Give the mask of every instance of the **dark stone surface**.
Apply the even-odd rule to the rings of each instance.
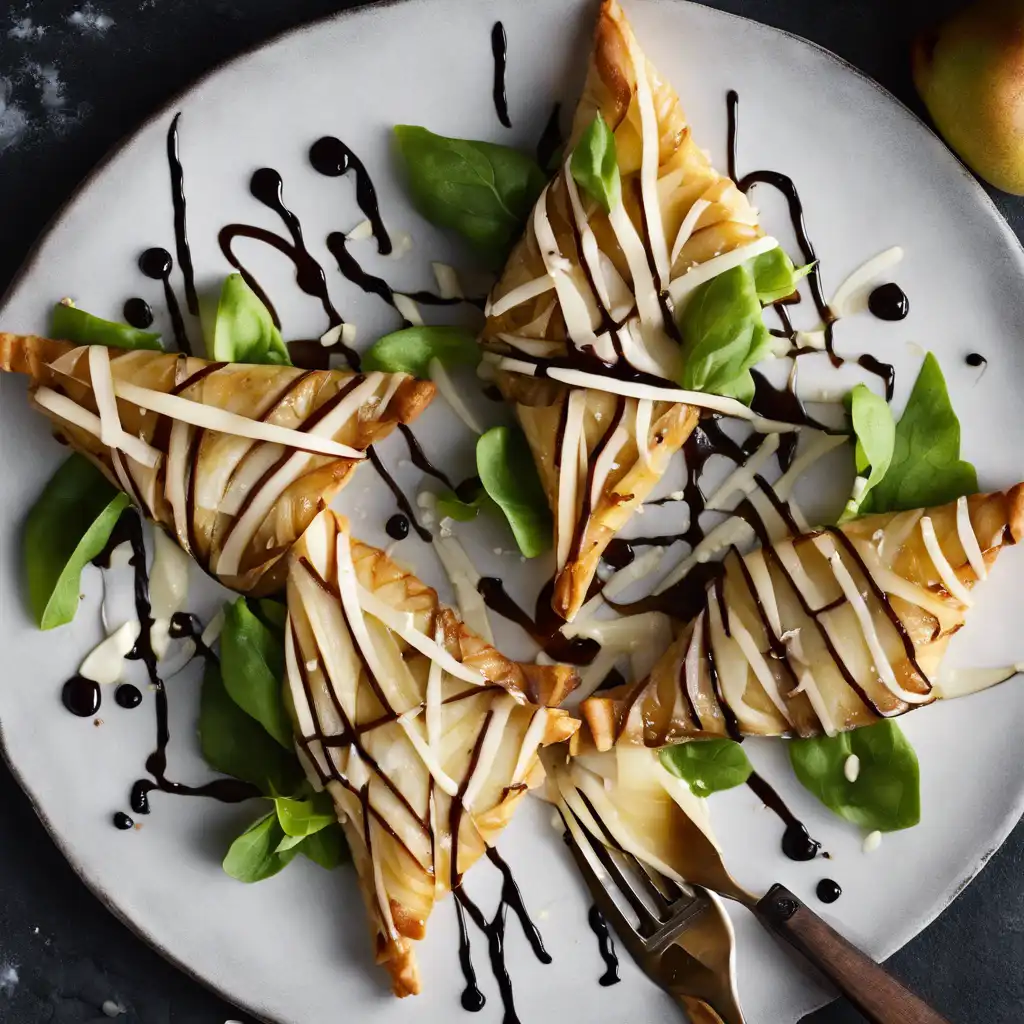
[[[63,0],[0,2],[0,85],[0,288],[6,287],[30,244],[72,189],[112,145],[173,94],[219,62],[292,26],[352,4],[330,0],[98,0],[93,7]],[[42,829],[8,771],[0,765],[0,1020],[5,1024],[79,1024],[109,1020],[101,1011],[105,999],[119,1002],[128,1011],[120,1020],[150,1024],[213,1024],[246,1017],[177,972],[115,920],[82,885]],[[1024,832],[1019,828],[978,879],[929,930],[891,960],[891,967],[958,1024],[1020,1024],[1024,1019]],[[870,73],[920,112],[909,77],[907,50],[914,32],[959,4],[954,0],[717,0],[712,6],[743,14],[813,39]],[[838,1003],[808,1018],[808,1024],[848,1024],[861,1018]],[[1024,228],[1024,202],[999,195],[997,202],[1019,234]],[[9,968],[17,969],[18,984],[11,984]]]

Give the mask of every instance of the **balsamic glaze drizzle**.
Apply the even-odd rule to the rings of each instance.
[[[193,262],[187,236],[186,215],[186,199],[184,189],[184,169],[180,159],[178,127],[181,113],[177,112],[172,120],[167,134],[166,149],[171,181],[172,199],[174,214],[174,228],[178,261],[184,278],[187,306],[192,315],[198,316],[199,312],[198,298],[195,286]]]
[[[505,128],[511,128],[512,124],[509,116],[506,92],[507,38],[502,21],[497,21],[493,26],[491,34],[491,46],[494,62],[493,98],[497,115],[500,122]]]
[[[836,353],[834,343],[834,325],[837,318],[825,299],[817,255],[807,230],[802,200],[792,178],[783,173],[769,169],[751,171],[741,178],[737,177],[736,163],[739,95],[734,89],[727,93],[728,119],[728,170],[738,188],[746,194],[756,184],[768,184],[780,192],[786,199],[792,225],[805,262],[815,264],[807,277],[815,307],[824,325],[825,349],[833,366],[838,367],[848,360]],[[862,355],[855,360],[863,369],[882,378],[887,401],[893,397],[895,376],[893,367],[869,355]],[[784,335],[794,341],[792,332]]]
[[[476,974],[472,962],[470,941],[465,919],[466,914],[486,937],[492,970],[498,985],[504,1011],[503,1024],[519,1024],[519,1018],[516,1012],[512,985],[505,960],[505,938],[507,918],[509,909],[517,917],[527,940],[538,960],[544,964],[550,964],[553,960],[545,948],[539,931],[530,916],[509,866],[494,847],[488,847],[486,855],[503,876],[501,899],[494,917],[489,921],[465,891],[460,881],[453,889],[459,921],[459,958],[466,984],[461,999],[462,1006],[471,1012],[477,1012],[485,1006],[486,1000],[476,983]],[[453,864],[455,854],[453,837]]]
[[[600,985],[606,987],[616,984],[621,980],[618,973],[619,964],[613,937],[604,916],[596,905],[592,905],[588,914],[588,923],[598,940],[600,954],[604,962],[606,970],[599,980]]]
[[[179,305],[170,282],[170,276],[173,269],[173,258],[167,250],[160,247],[151,247],[139,255],[138,264],[140,271],[148,278],[162,282],[166,302],[177,349],[187,355],[191,355],[192,351]]]
[[[821,844],[810,836],[804,824],[792,813],[779,795],[765,779],[756,773],[752,773],[746,783],[769,809],[779,816],[786,826],[782,841],[782,851],[790,859],[796,861],[808,861],[814,859],[821,849]]]
[[[568,639],[559,630],[565,621],[556,615],[551,607],[553,581],[549,581],[538,595],[535,617],[531,616],[515,602],[505,589],[503,581],[496,577],[482,577],[476,586],[488,608],[519,626],[553,659],[566,664],[587,665],[593,661],[600,649],[600,645],[593,639],[580,637]]]
[[[149,305],[144,299],[137,297],[127,299],[123,307],[123,316],[126,323],[140,330],[145,330],[153,324],[153,314]]]
[[[155,749],[146,760],[145,766],[152,779],[138,779],[132,787],[130,802],[133,811],[142,814],[149,813],[148,794],[154,790],[182,795],[207,796],[226,803],[234,803],[262,795],[257,787],[231,778],[218,778],[197,788],[167,779],[167,747],[170,739],[168,699],[166,689],[158,673],[158,666],[151,635],[153,623],[149,598],[149,581],[141,518],[133,507],[123,513],[115,531],[130,542],[132,553],[131,563],[134,569],[136,614],[140,624],[140,632],[135,646],[127,658],[144,662],[155,696],[157,741]],[[199,653],[209,654],[195,635],[195,627],[189,616],[176,615],[171,621],[171,637],[193,636]]]
[[[331,177],[341,177],[352,171],[355,177],[357,203],[366,218],[370,221],[380,255],[389,255],[393,250],[393,245],[380,213],[376,190],[371,177],[359,157],[341,140],[332,136],[324,136],[312,145],[309,151],[309,162],[319,174]]]

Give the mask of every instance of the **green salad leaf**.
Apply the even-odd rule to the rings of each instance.
[[[283,698],[284,651],[281,641],[250,609],[244,597],[224,607],[225,620],[220,640],[222,673],[225,688],[234,702],[261,725],[284,749],[291,750],[293,743],[292,727]]]
[[[239,273],[232,273],[226,277],[222,286],[212,326],[212,338],[208,344],[211,359],[222,362],[261,363],[280,365],[291,365],[290,355],[268,309]]]
[[[894,720],[883,721],[834,736],[789,740],[788,745],[791,762],[799,781],[824,804],[838,815],[868,830],[893,831],[915,826],[920,819],[919,767],[915,751]],[[859,757],[859,772],[854,783],[846,779],[845,766],[850,754]]]
[[[223,862],[223,869],[228,875],[242,882],[253,883],[267,879],[279,873],[298,854],[298,847],[282,850],[278,849],[284,834],[276,813],[272,811],[255,822],[232,843]]]
[[[797,285],[814,267],[813,262],[797,269],[788,255],[779,245],[747,262],[753,275],[758,299],[762,304],[767,305],[788,297],[796,290]]]
[[[386,335],[378,340],[362,357],[362,368],[368,371],[403,372],[424,379],[429,377],[429,363],[436,358],[446,367],[476,366],[482,357],[474,333],[464,328],[449,326],[414,326]]]
[[[528,558],[535,557],[551,547],[553,536],[552,516],[526,438],[518,428],[499,426],[488,431],[478,438],[476,450],[477,471],[484,489],[504,514],[522,554]]]
[[[277,817],[286,836],[293,838],[305,838],[336,822],[336,816],[332,800],[329,794],[325,791],[304,799],[278,797],[274,800]]]
[[[439,227],[456,230],[494,264],[502,260],[521,232],[527,216],[545,185],[545,176],[532,158],[514,149],[489,143],[442,137],[418,126],[400,125],[394,128],[400,158],[414,205],[425,218]]]
[[[477,517],[480,511],[494,507],[494,503],[478,477],[459,485],[458,491],[443,490],[437,494],[436,506],[439,519],[450,518],[459,521],[470,521]]]
[[[198,729],[201,753],[208,765],[214,770],[257,786],[266,794],[295,792],[303,781],[303,772],[293,750],[285,750],[264,728],[257,720],[241,708],[230,696],[224,684],[220,667],[216,662],[207,661],[202,683]]]
[[[139,330],[128,325],[99,318],[67,302],[55,304],[51,318],[51,333],[54,338],[80,344],[94,344],[126,349],[138,349],[161,350],[160,334]]]
[[[855,464],[858,477],[858,485],[839,519],[840,524],[857,516],[866,497],[884,478],[892,460],[895,445],[896,427],[889,404],[864,384],[857,384],[845,397],[855,439]]]
[[[960,423],[951,405],[942,371],[935,356],[929,353],[925,358],[904,412],[895,429],[894,449],[888,471],[861,506],[864,512],[899,511],[944,504],[978,490],[976,469],[969,463],[960,459]]]
[[[311,834],[299,841],[298,849],[305,857],[327,870],[333,870],[349,859],[349,851],[342,827],[335,821],[326,827]]]
[[[621,202],[621,180],[618,166],[614,133],[599,112],[581,137],[573,151],[570,163],[570,172],[578,185],[607,211]]]
[[[712,793],[733,788],[746,782],[753,769],[741,745],[733,740],[716,738],[689,741],[660,749],[660,762],[670,773],[687,782],[691,790],[696,796],[705,797]]]
[[[683,310],[679,323],[683,347],[684,365],[681,383],[685,389],[710,392],[749,401],[753,395],[753,380],[748,370],[770,352],[771,338],[764,322],[753,274],[747,266],[740,265],[718,275],[696,289]]]
[[[130,503],[129,497],[114,488],[94,465],[81,455],[73,454],[60,466],[30,510],[24,526],[22,549],[30,609],[39,628],[46,630],[71,622],[79,606],[81,574],[86,564],[103,550],[120,516]]]

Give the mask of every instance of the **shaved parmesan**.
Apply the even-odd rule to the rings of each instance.
[[[968,608],[974,603],[968,588],[958,578],[954,569],[946,558],[936,535],[931,517],[924,515],[920,521],[922,537],[925,547],[946,590],[955,598]]]
[[[979,580],[987,579],[987,567],[985,563],[983,554],[970,518],[970,513],[967,498],[962,496],[957,499],[957,509],[956,518],[958,535],[972,569]]]
[[[483,433],[483,428],[476,418],[463,401],[442,362],[436,358],[432,358],[428,365],[428,375],[452,410],[470,430],[479,435]]]
[[[393,292],[393,302],[396,309],[404,319],[414,326],[423,326],[423,320],[417,303],[410,297],[401,293]]]
[[[692,294],[694,290],[715,277],[777,247],[779,242],[771,236],[764,236],[752,242],[710,259],[689,269],[670,283],[668,293],[677,311],[681,308],[686,298]]]
[[[117,396],[138,406],[184,422],[218,432],[281,444],[294,449],[342,458],[365,459],[365,453],[338,442],[314,429],[308,432],[301,431],[254,419],[177,396],[131,384],[126,381],[114,380],[114,389]]]
[[[581,390],[571,390],[567,400],[565,427],[563,431],[559,470],[556,524],[557,548],[557,567],[560,571],[568,561],[577,513],[578,473],[578,450],[583,431],[583,420],[586,402],[586,392]]]
[[[420,708],[414,708],[398,717],[397,722],[408,738],[433,779],[440,789],[450,796],[456,796],[460,785],[445,772],[432,746],[419,733],[412,721],[420,714]]]
[[[670,257],[670,266],[674,266],[684,246],[691,236],[700,217],[711,204],[707,200],[700,198],[695,201],[682,221],[674,243]]]
[[[555,283],[551,277],[546,274],[512,289],[500,298],[492,301],[489,297],[484,311],[485,316],[492,317],[500,316],[519,305],[554,289]]]
[[[464,299],[464,293],[456,271],[452,266],[441,262],[431,262],[440,297],[446,299]]]
[[[898,264],[903,258],[904,253],[902,247],[894,246],[878,254],[853,271],[842,283],[834,294],[829,306],[837,318],[855,313],[863,299],[862,293],[866,285],[885,271]]]

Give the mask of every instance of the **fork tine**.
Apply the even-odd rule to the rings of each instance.
[[[612,855],[607,846],[584,829],[586,837],[592,849],[611,879],[637,915],[640,924],[639,931],[641,935],[646,936],[655,933],[662,923],[646,905]]]
[[[580,845],[575,835],[573,826],[566,818],[566,812],[573,814],[567,807],[561,813],[568,829],[565,834],[567,844],[595,903],[627,950],[639,965],[646,952],[644,940],[620,908],[597,874],[593,866]],[[573,820],[577,828],[582,828],[577,821]]]

